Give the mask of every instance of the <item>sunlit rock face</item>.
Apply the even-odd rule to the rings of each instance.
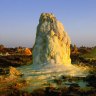
[[[65,65],[71,64],[70,53],[70,39],[68,35],[64,30],[63,24],[57,20],[55,16],[51,13],[42,13],[40,17],[38,27],[37,25],[37,30],[35,44],[33,50],[33,64],[44,64],[48,63],[57,64],[67,64]]]

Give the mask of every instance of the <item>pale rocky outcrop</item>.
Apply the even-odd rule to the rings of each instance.
[[[37,25],[37,30],[35,44],[33,50],[33,64],[51,63],[58,64],[71,64],[70,53],[70,39],[68,35],[64,30],[63,24],[57,20],[55,16],[51,13],[42,13],[40,17],[38,27]]]

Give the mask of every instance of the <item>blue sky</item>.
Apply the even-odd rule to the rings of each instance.
[[[0,44],[4,44],[7,47],[14,47],[21,46],[28,47],[32,47],[35,41],[36,28],[39,20],[40,14],[43,12],[50,12],[54,14],[57,18],[58,20],[62,22],[65,28],[65,31],[67,31],[71,39],[72,43],[72,44],[76,44],[78,46],[83,46],[81,45],[90,46],[96,46],[96,0],[0,0]]]

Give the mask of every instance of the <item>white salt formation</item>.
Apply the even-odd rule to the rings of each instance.
[[[22,66],[19,68],[18,69],[24,74],[23,77],[27,82],[27,84],[29,84],[28,88],[25,87],[25,90],[31,90],[49,86],[49,84],[54,85],[58,88],[60,87],[57,83],[57,85],[53,82],[55,78],[56,79],[60,78],[62,76],[82,77],[86,76],[88,73],[88,71],[86,67],[82,67],[73,65],[71,64],[70,53],[70,40],[67,34],[64,30],[62,23],[61,23],[55,18],[53,14],[46,13],[42,13],[40,17],[39,24],[38,24],[36,37],[35,44],[33,50],[33,64],[31,65]],[[66,85],[60,84],[64,86]]]
[[[35,44],[33,50],[33,64],[45,64],[43,63],[48,64],[62,64],[67,65],[71,64],[70,53],[70,39],[66,32],[64,30],[63,24],[57,20],[55,16],[51,13],[42,13],[40,17],[39,23],[37,27],[37,30]]]

